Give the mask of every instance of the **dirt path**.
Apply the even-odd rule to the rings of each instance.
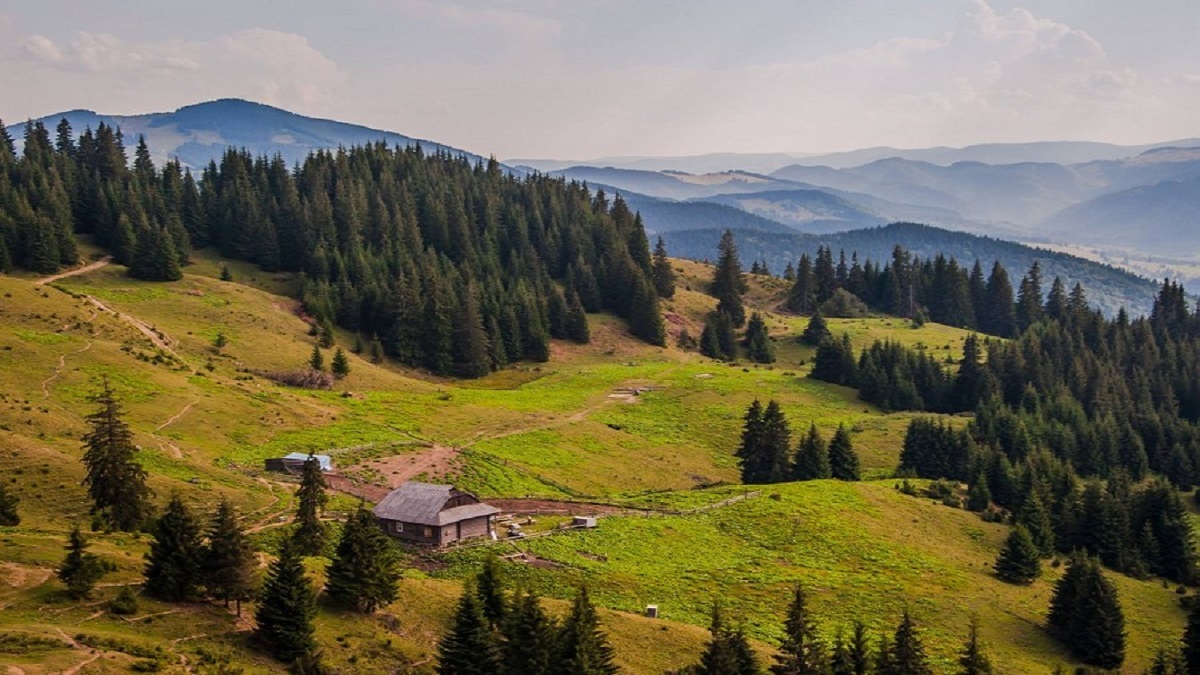
[[[43,398],[46,399],[50,398],[49,385],[60,376],[66,364],[66,357],[80,354],[91,348],[93,343],[90,339],[85,346],[75,351],[60,355],[58,363],[50,376],[42,382],[41,387],[44,395]]]
[[[200,402],[198,399],[190,402],[181,410],[163,423],[156,427],[155,431],[161,431],[161,430],[177,421],[195,405]]]
[[[112,256],[106,256],[90,264],[70,270],[42,278],[35,281],[35,285],[44,285],[65,278],[91,272],[106,266],[111,262]]]
[[[158,348],[183,361],[171,347],[169,337],[149,324],[136,317],[113,309],[92,295],[85,295],[86,300],[101,311],[111,314],[119,320],[124,322],[136,329],[146,337]]]

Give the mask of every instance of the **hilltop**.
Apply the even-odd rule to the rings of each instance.
[[[978,611],[993,658],[1010,673],[1049,669],[1070,659],[1041,629],[1054,571],[1031,587],[1008,587],[989,573],[1005,529],[959,509],[898,493],[890,478],[911,413],[885,413],[858,400],[852,390],[805,378],[814,351],[794,341],[807,319],[777,311],[786,282],[752,275],[748,304],[765,312],[780,360],[771,367],[713,361],[674,346],[681,330],[697,336],[714,300],[700,292],[712,272],[705,264],[676,260],[677,293],[662,305],[672,338],[661,349],[633,339],[614,315],[590,314],[592,341],[584,346],[554,339],[548,363],[518,363],[476,380],[459,381],[350,355],[352,373],[328,393],[278,387],[262,374],[305,362],[314,342],[294,297],[298,274],[269,273],[201,251],[177,283],[132,281],[113,263],[42,285],[32,275],[0,277],[0,366],[10,384],[0,406],[0,466],[21,500],[22,526],[5,529],[2,632],[42,640],[28,656],[0,653],[0,661],[33,673],[69,668],[93,657],[61,636],[107,645],[92,668],[132,662],[130,654],[158,645],[170,664],[228,662],[259,673],[277,666],[245,646],[245,627],[218,605],[174,606],[145,601],[133,623],[102,612],[117,588],[106,585],[90,606],[67,603],[52,575],[68,527],[86,517],[79,440],[100,376],[107,375],[121,395],[160,501],[175,491],[204,506],[228,495],[248,515],[268,551],[281,518],[290,514],[292,484],[261,471],[262,459],[293,451],[329,452],[341,472],[377,492],[408,478],[447,480],[490,498],[604,502],[612,510],[597,530],[532,539],[504,549],[527,555],[504,565],[505,576],[551,598],[567,599],[580,579],[591,584],[622,664],[632,672],[658,672],[694,661],[706,637],[707,607],[720,594],[765,654],[778,639],[788,586],[805,582],[828,637],[858,615],[882,631],[906,605],[917,615],[939,670],[951,664],[969,614]],[[462,578],[474,573],[481,549],[410,558],[402,598],[379,617],[363,618],[323,610],[319,624],[322,646],[334,667],[430,669],[431,647],[447,623]],[[637,509],[690,509],[744,494],[732,454],[746,405],[755,398],[778,398],[795,430],[812,422],[827,432],[841,422],[851,428],[868,480],[857,485],[825,481],[757,487],[758,496],[696,515],[649,515]],[[1184,616],[1170,588],[1113,574],[1129,617],[1130,669],[1148,665],[1156,644],[1179,636]],[[885,337],[953,359],[967,333],[932,323],[916,330],[901,318],[832,319],[834,331],[849,331],[858,348]],[[135,583],[146,538],[97,534],[97,550],[118,565],[105,584]],[[345,493],[330,506],[336,513],[351,508],[357,500]],[[644,604],[660,604],[662,620],[639,617]],[[337,343],[350,349],[355,336],[338,331]],[[539,527],[553,527],[554,516],[539,516]],[[214,348],[217,331],[229,344]],[[85,258],[101,254],[85,244]],[[233,281],[220,281],[222,265]]]

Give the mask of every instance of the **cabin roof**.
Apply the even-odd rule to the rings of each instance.
[[[387,495],[373,510],[374,515],[382,519],[425,525],[442,526],[474,518],[497,514],[500,510],[490,505],[478,502],[449,508],[445,506],[452,497],[465,494],[448,485],[437,485],[411,481],[405,483]],[[467,495],[474,499],[473,495]]]

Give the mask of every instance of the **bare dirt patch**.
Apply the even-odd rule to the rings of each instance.
[[[47,581],[52,573],[49,569],[31,566],[10,562],[0,563],[0,577],[5,585],[15,588],[28,588],[38,586]]]
[[[458,473],[457,460],[460,454],[458,449],[447,445],[436,444],[420,450],[368,460],[350,467],[349,471],[362,471],[380,478],[375,482],[394,488],[410,480],[422,477],[432,481],[445,478],[450,478]]]

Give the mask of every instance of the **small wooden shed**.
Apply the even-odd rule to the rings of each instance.
[[[389,535],[409,542],[437,546],[442,546],[461,540],[476,537],[494,537],[493,522],[500,510],[482,502],[472,494],[458,490],[452,486],[431,484],[409,481],[390,493],[372,510],[382,528]]]
[[[288,473],[297,475],[302,473],[304,465],[308,458],[309,454],[296,452],[287,455],[281,458],[266,459],[264,463],[265,470],[270,471]],[[332,461],[330,455],[312,455],[318,462],[323,473],[333,471]]]

